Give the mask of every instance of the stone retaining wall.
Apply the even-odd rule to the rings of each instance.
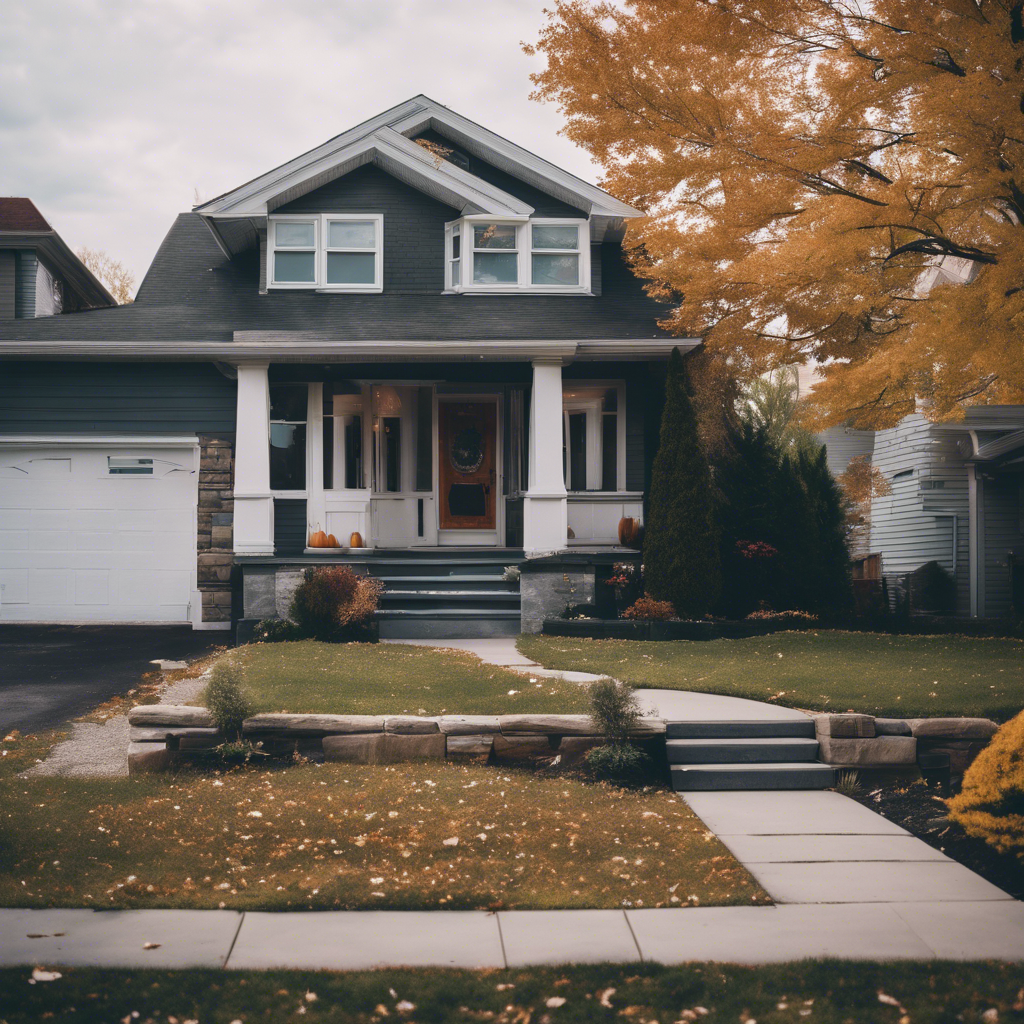
[[[942,753],[950,755],[950,772],[961,775],[998,729],[998,724],[988,719],[971,718],[888,719],[856,714],[818,714],[814,718],[820,760],[828,764],[857,767],[917,764],[919,754]]]
[[[605,742],[588,715],[516,715],[494,716],[445,715],[437,717],[352,715],[282,714],[258,714],[243,722],[243,737],[260,742],[268,753],[286,754],[295,751],[330,761],[369,764],[383,764],[422,760],[444,760],[511,763],[571,764],[581,759],[588,750]],[[203,707],[174,705],[142,705],[129,712],[129,773],[167,770],[219,744],[223,738],[209,712]],[[666,729],[664,719],[643,718],[633,734],[639,740],[663,741]]]

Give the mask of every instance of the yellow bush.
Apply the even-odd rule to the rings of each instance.
[[[1024,711],[999,729],[989,744],[977,757],[965,774],[961,793],[949,801],[950,817],[964,827],[969,834],[982,838],[1001,852],[1015,854],[1024,860]]]

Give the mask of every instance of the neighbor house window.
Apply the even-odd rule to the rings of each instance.
[[[557,221],[546,219],[523,222],[477,221],[468,218],[446,225],[446,286],[451,291],[590,292],[589,227],[587,220]]]
[[[383,286],[383,216],[375,214],[325,214],[309,217],[288,215],[270,219],[268,254],[268,286],[280,288],[308,288],[336,292],[380,292]]]
[[[306,384],[283,384],[270,386],[270,486],[273,491],[306,490],[306,437],[308,388]]]
[[[624,386],[620,384],[578,386],[567,382],[563,389],[563,458],[566,488],[571,492],[594,491],[614,492],[624,489],[624,460],[625,422],[622,412],[624,404]]]

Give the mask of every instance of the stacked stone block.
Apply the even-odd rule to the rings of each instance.
[[[197,579],[202,598],[202,622],[230,622],[232,603],[233,527],[233,442],[226,439],[204,436],[200,438],[200,456],[197,545]]]

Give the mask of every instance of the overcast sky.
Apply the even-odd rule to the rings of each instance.
[[[374,114],[421,92],[592,182],[598,177],[587,156],[556,134],[562,123],[555,108],[529,100],[529,74],[541,63],[522,54],[520,41],[534,41],[542,24],[544,0],[80,0],[5,0],[0,42],[0,195],[29,196],[73,249],[86,244],[123,261],[140,281],[175,215],[192,207],[196,190],[203,201],[224,192],[322,142]]]

